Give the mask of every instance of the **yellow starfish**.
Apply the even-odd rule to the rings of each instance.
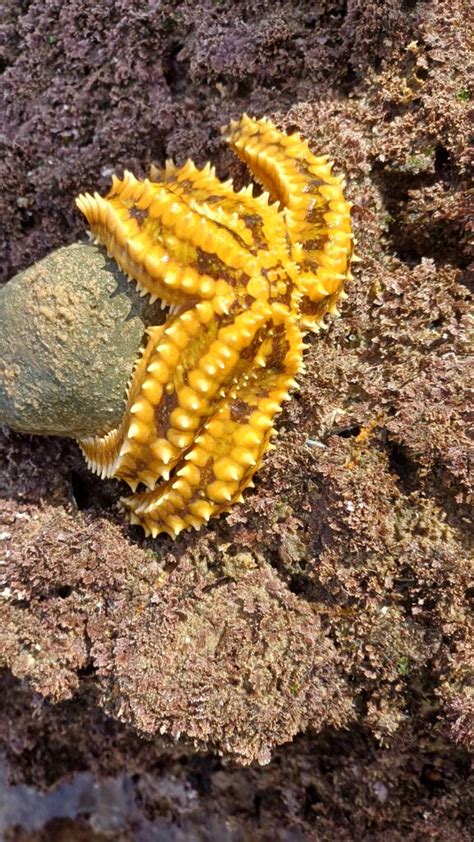
[[[121,424],[106,435],[81,439],[80,444],[91,469],[103,476],[124,479],[134,491],[140,482],[148,489],[123,499],[132,523],[140,524],[149,535],[165,532],[174,537],[189,527],[197,528],[241,499],[270,444],[274,420],[302,368],[304,332],[320,330],[326,312],[335,313],[337,301],[349,276],[352,245],[350,206],[343,196],[344,177],[332,175],[332,162],[314,155],[298,134],[286,136],[269,121],[244,117],[227,128],[225,139],[267,192],[255,197],[251,186],[234,193],[231,180],[222,184],[209,164],[200,171],[190,160],[179,169],[169,162],[163,171],[153,171],[149,180],[139,181],[126,171],[122,181],[115,177],[108,196],[83,194],[76,200],[93,233],[144,294],[160,299],[170,309],[165,325],[148,328],[148,341],[135,367]]]

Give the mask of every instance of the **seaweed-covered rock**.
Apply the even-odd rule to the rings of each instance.
[[[0,437],[2,512],[2,607],[6,618],[4,708],[0,713],[1,740],[16,779],[60,787],[63,776],[88,769],[99,777],[134,770],[127,782],[139,807],[132,819],[137,838],[198,827],[202,839],[222,837],[288,840],[471,840],[468,748],[472,743],[470,568],[472,554],[468,441],[468,311],[470,166],[467,143],[473,119],[466,2],[288,2],[280,0],[132,4],[35,0],[3,7],[6,125],[2,206],[6,276],[83,232],[71,198],[82,190],[106,189],[111,172],[126,166],[139,176],[168,156],[216,161],[219,175],[243,184],[243,168],[221,145],[218,128],[243,112],[268,116],[286,130],[301,130],[319,153],[329,153],[348,180],[360,264],[339,321],[310,342],[299,390],[279,418],[279,436],[245,502],[198,534],[149,541],[122,521],[116,508],[121,486],[91,477],[72,442],[23,438],[7,431]],[[265,767],[225,768],[225,760],[267,759],[271,750],[275,759]],[[238,721],[218,708],[219,688]],[[299,661],[307,670],[294,693],[286,675],[300,678]],[[290,645],[270,664],[281,635]],[[315,646],[316,652],[301,651],[298,632]],[[201,754],[205,747],[226,753],[223,760]],[[280,749],[297,727],[309,730]],[[34,628],[42,651],[30,654]],[[206,634],[214,647],[205,660]],[[229,623],[216,643],[223,616]],[[320,716],[324,698],[332,710]]]
[[[352,714],[346,686],[337,673],[337,651],[322,629],[320,617],[310,607],[289,592],[270,569],[250,571],[237,582],[207,582],[188,565],[183,565],[145,602],[139,614],[120,600],[105,622],[100,616],[89,624],[89,632],[98,644],[91,649],[100,670],[112,679],[112,694],[119,702],[118,715],[125,721],[132,721],[143,731],[151,733],[169,733],[176,737],[183,733],[195,740],[198,746],[213,743],[222,754],[235,756],[242,762],[270,760],[272,744],[286,742],[309,724],[318,730],[325,724],[342,726]]]

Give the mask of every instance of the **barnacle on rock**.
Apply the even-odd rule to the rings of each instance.
[[[134,369],[121,425],[104,436],[84,438],[79,442],[91,469],[103,477],[123,478],[135,492],[123,501],[132,521],[154,536],[164,531],[174,537],[189,527],[197,528],[241,499],[270,444],[274,422],[302,366],[304,332],[320,330],[326,313],[336,313],[336,303],[350,274],[351,243],[350,204],[343,198],[344,177],[333,175],[331,161],[314,155],[300,135],[284,135],[269,120],[244,117],[230,124],[224,135],[229,145],[247,165],[265,192],[255,196],[251,185],[235,193],[231,182],[221,182],[209,164],[200,170],[189,160],[179,169],[170,162],[142,182],[126,171],[122,180],[115,177],[108,196],[84,194],[76,200],[95,237],[143,292],[170,309],[165,325],[148,328],[148,341]],[[140,483],[148,489],[135,493]]]

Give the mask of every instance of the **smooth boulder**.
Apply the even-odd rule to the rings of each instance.
[[[164,316],[159,304],[148,305],[148,297],[141,298],[135,287],[101,248],[88,244],[77,243],[59,249],[11,279],[0,291],[0,423],[26,433],[81,437],[106,431],[117,425],[122,415],[126,388],[143,339],[146,325],[162,323]]]

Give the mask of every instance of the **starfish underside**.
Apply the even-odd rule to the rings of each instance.
[[[244,161],[266,192],[256,196],[251,186],[235,193],[231,182],[220,182],[209,164],[199,171],[190,160],[178,169],[169,161],[162,172],[153,168],[151,178],[140,182],[126,171],[122,181],[115,177],[108,196],[83,194],[75,201],[87,219],[92,233],[141,290],[169,307],[166,324],[147,329],[148,340],[134,369],[120,426],[106,434],[79,441],[90,468],[103,477],[118,477],[130,485],[134,493],[122,501],[132,521],[154,536],[163,531],[175,537],[181,530],[200,525],[239,502],[270,445],[274,421],[303,367],[304,332],[320,330],[326,312],[334,313],[350,271],[351,242],[350,205],[343,197],[344,178],[332,174],[332,162],[314,155],[299,135],[286,136],[267,120],[255,120],[245,116],[226,130],[225,139],[233,151]],[[147,489],[135,493],[140,482]]]

